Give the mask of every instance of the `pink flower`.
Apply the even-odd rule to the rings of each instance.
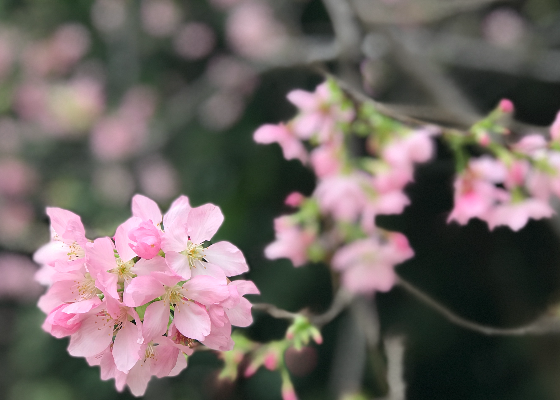
[[[341,158],[342,150],[341,144],[334,141],[330,142],[317,148],[311,152],[311,163],[317,177],[323,178],[337,174],[339,174],[342,169],[343,164]]]
[[[555,141],[560,141],[560,110],[556,115],[555,119],[550,127],[550,135],[552,140]]]
[[[390,233],[387,238],[383,240],[377,235],[369,238],[356,241],[345,246],[338,250],[333,257],[332,264],[334,269],[341,272],[343,285],[354,293],[370,293],[376,291],[389,291],[395,283],[396,277],[394,270],[394,266],[412,257],[414,253],[410,247],[405,236],[399,233]]]
[[[146,259],[150,259],[154,257],[159,253],[161,246],[161,231],[156,228],[151,220],[143,222],[136,228],[128,232],[128,238],[137,244],[135,245],[129,244],[133,251],[139,256]]]
[[[547,202],[533,198],[528,198],[521,201],[501,204],[492,209],[487,218],[488,224],[491,230],[500,225],[509,226],[512,230],[517,231],[526,225],[529,219],[536,219],[549,218],[555,213],[554,211]]]
[[[297,192],[292,192],[286,198],[284,203],[289,206],[295,208],[300,206],[305,199],[305,198],[301,193]]]
[[[367,181],[367,175],[355,172],[348,175],[336,175],[327,177],[321,180],[317,186],[313,195],[317,200],[322,211],[331,215],[337,220],[350,222],[356,220],[363,211],[367,201],[367,196],[363,189],[368,186]]]
[[[307,162],[308,156],[307,152],[303,144],[289,125],[280,124],[278,125],[265,124],[255,131],[253,138],[254,138],[255,142],[263,144],[277,143],[281,146],[284,156],[287,160],[294,159],[298,159],[304,164]]]
[[[308,247],[315,241],[315,234],[307,230],[303,229],[293,222],[291,220],[289,216],[282,216],[274,220],[274,226],[276,234],[276,240],[265,248],[265,256],[270,259],[286,258],[290,259],[295,267],[299,267],[306,263],[308,259],[307,252]]]
[[[134,307],[142,305],[161,296],[162,300],[150,304],[146,310],[156,315],[153,320],[145,321],[146,330],[164,333],[166,331],[169,318],[169,307],[173,305],[175,309],[174,322],[178,330],[186,337],[201,341],[210,334],[211,326],[210,317],[205,306],[216,304],[226,299],[230,295],[226,283],[210,276],[196,276],[181,285],[178,283],[183,279],[178,276],[170,276],[162,274],[154,274],[135,278],[125,289],[124,303]]]
[[[106,297],[102,304],[84,315],[80,327],[71,337],[68,349],[69,353],[74,356],[92,357],[104,351],[109,345],[113,344],[112,351],[116,367],[119,371],[127,373],[136,363],[140,357],[139,353],[143,342],[142,329],[142,324],[138,315],[133,308],[126,307],[110,297]],[[134,325],[130,319],[135,320]]]
[[[455,184],[454,207],[448,218],[448,222],[454,220],[463,225],[467,223],[471,218],[477,217],[485,220],[489,212],[496,202],[507,197],[507,192],[495,186],[498,183],[502,183],[505,179],[507,171],[504,165],[500,162],[489,157],[484,156],[477,159],[470,160],[469,165],[465,171],[457,177]]]
[[[321,143],[327,142],[338,135],[337,123],[350,122],[354,116],[352,109],[342,109],[340,105],[334,102],[327,81],[316,87],[315,92],[311,93],[303,90],[296,90],[289,92],[286,98],[300,110],[300,114],[294,119],[294,130],[298,136],[303,139],[309,139],[315,134]]]
[[[253,59],[260,60],[265,60],[276,56],[286,44],[287,40],[287,35],[285,27],[274,17],[272,8],[269,4],[261,2],[250,1],[246,1],[233,9],[226,22],[226,33],[227,41],[234,50],[243,56]]]
[[[162,240],[162,248],[166,254],[166,261],[171,269],[177,274],[185,279],[199,275],[210,275],[225,280],[225,276],[234,276],[247,271],[248,267],[244,257],[240,250],[231,243],[223,241],[204,247],[203,242],[210,240],[217,231],[222,223],[224,218],[219,207],[211,204],[206,204],[196,208],[191,208],[186,197],[182,197],[174,202],[164,217],[165,233]]]

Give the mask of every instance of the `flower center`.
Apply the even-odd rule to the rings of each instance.
[[[196,268],[195,262],[203,260],[204,256],[204,247],[200,244],[196,244],[189,240],[188,239],[187,249],[180,253],[188,257],[189,264],[191,268]]]
[[[173,306],[179,303],[184,301],[184,296],[181,291],[181,287],[177,285],[173,287],[167,287],[165,292],[163,296],[163,300],[168,302]]]
[[[86,273],[85,278],[78,286],[78,292],[81,300],[86,300],[90,299],[94,297],[98,294],[102,293],[95,285],[95,280],[91,277],[90,273]]]

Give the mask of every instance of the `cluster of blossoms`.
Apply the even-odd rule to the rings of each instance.
[[[186,359],[200,343],[211,349],[222,351],[232,350],[234,343],[231,337],[232,325],[245,327],[252,323],[251,304],[243,295],[260,293],[251,281],[227,279],[249,270],[242,252],[230,242],[208,243],[223,222],[223,215],[218,207],[209,203],[192,209],[186,196],[180,196],[164,216],[155,202],[144,196],[135,195],[132,202],[132,216],[117,228],[114,238],[104,237],[92,241],[87,239],[79,216],[69,211],[57,208],[47,208],[51,222],[51,241],[36,252],[34,258],[40,265],[39,280],[50,284],[47,293],[40,298],[39,307],[48,315],[42,328],[57,338],[70,336],[69,354],[85,357],[90,365],[100,365],[102,380],[113,378],[119,391],[127,384],[134,395],[139,396],[144,393],[151,376],[174,376],[187,366]]]
[[[261,126],[253,136],[258,143],[279,143],[286,159],[298,159],[305,164],[310,164],[317,178],[317,187],[309,199],[296,192],[288,196],[285,203],[300,210],[296,213],[275,219],[276,240],[265,249],[268,258],[289,258],[296,267],[309,261],[329,261],[334,269],[341,272],[343,285],[351,291],[365,293],[390,290],[395,281],[394,266],[412,257],[413,253],[404,235],[379,228],[375,223],[376,215],[401,214],[410,201],[402,190],[414,178],[414,164],[428,161],[435,152],[432,137],[439,132],[431,127],[413,130],[381,115],[368,103],[357,109],[334,82],[330,80],[318,86],[314,93],[298,90],[288,93],[288,100],[300,110],[295,118],[285,124]],[[364,140],[369,156],[361,157],[351,154],[350,149]]]
[[[508,100],[503,100],[499,107],[484,120],[474,125],[467,135],[455,136],[451,138],[452,147],[456,153],[466,152],[465,148],[477,141],[489,153],[476,158],[471,158],[458,167],[458,173],[454,185],[454,207],[449,217],[449,221],[453,220],[465,225],[471,218],[478,218],[487,222],[490,229],[504,225],[516,231],[525,226],[529,219],[538,219],[550,217],[555,213],[549,202],[552,196],[560,196],[560,114],[550,129],[551,140],[547,141],[541,134],[528,134],[516,143],[509,145],[490,140],[492,132],[506,134],[507,130],[500,127],[500,114],[510,114],[514,108]],[[461,153],[457,159],[466,159]]]

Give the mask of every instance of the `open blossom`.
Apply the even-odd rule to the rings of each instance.
[[[213,236],[224,219],[219,208],[210,204],[192,208],[186,196],[178,197],[164,216],[155,202],[143,195],[135,195],[132,202],[132,216],[118,227],[113,238],[105,237],[88,240],[79,216],[66,210],[47,208],[51,221],[51,242],[38,250],[33,258],[43,266],[42,278],[47,278],[50,289],[40,298],[39,307],[48,315],[42,328],[57,338],[70,337],[69,354],[87,358],[90,365],[99,365],[102,379],[114,379],[118,391],[127,386],[135,396],[142,396],[151,377],[174,376],[186,367],[185,355],[190,355],[197,343],[221,351],[232,349],[231,326],[247,326],[252,323],[251,304],[244,295],[260,293],[252,282],[243,280],[230,281],[226,276],[239,275],[249,269],[240,250],[229,242],[221,242],[205,247],[205,242]]]
[[[308,156],[307,152],[299,137],[298,138],[290,125],[281,124],[277,125],[265,124],[255,131],[254,136],[255,142],[264,144],[277,143],[281,146],[283,152],[284,158],[288,160],[293,159],[298,159],[304,164],[307,162]]]
[[[392,232],[388,234],[386,238],[374,235],[366,239],[358,240],[343,247],[336,252],[332,261],[333,268],[341,272],[343,285],[352,292],[363,293],[371,293],[375,291],[387,291],[391,289],[397,279],[394,270],[394,266],[412,257],[414,253],[410,247],[405,236],[399,233]]]
[[[275,219],[274,224],[276,235],[276,240],[265,248],[265,256],[270,259],[287,258],[291,260],[294,266],[298,267],[306,263],[308,259],[307,250],[310,245],[315,239],[315,234],[307,229],[302,228],[292,221],[289,216],[284,216]]]
[[[334,102],[332,93],[327,82],[317,86],[314,92],[309,92],[302,90],[295,90],[290,92],[287,96],[288,100],[298,108],[300,112],[293,121],[295,133],[303,139],[309,139],[315,135],[321,143],[325,143],[338,134],[337,124],[345,122],[349,122],[354,118],[354,113],[352,109],[343,109],[338,102]]]

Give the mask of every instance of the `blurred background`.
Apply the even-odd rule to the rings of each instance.
[[[311,194],[315,177],[297,161],[285,161],[278,146],[259,146],[251,138],[258,125],[290,119],[296,111],[284,98],[292,88],[311,90],[324,79],[317,68],[328,71],[400,113],[447,125],[467,126],[507,96],[516,106],[515,134],[546,130],[560,107],[560,4],[554,0],[497,1],[489,0],[141,0],[1,0],[0,5],[0,400],[129,399],[129,392],[116,393],[113,381],[100,381],[98,369],[66,353],[67,339],[56,340],[40,329],[44,316],[34,305],[44,290],[33,278],[38,267],[31,260],[32,253],[49,238],[45,206],[68,208],[82,217],[88,238],[114,234],[115,228],[130,215],[130,196],[139,192],[156,200],[164,211],[178,194],[187,194],[195,206],[210,202],[220,206],[227,219],[214,239],[231,241],[242,249],[252,269],[246,278],[254,280],[262,294],[258,299],[295,312],[305,307],[318,313],[328,308],[332,295],[329,270],[322,264],[294,269],[288,260],[269,261],[262,256],[265,245],[274,239],[272,218],[289,211],[282,202],[292,190]],[[397,268],[400,275],[468,319],[495,326],[522,326],[545,312],[553,312],[560,297],[559,222],[531,222],[518,234],[501,227],[490,234],[485,224],[475,220],[465,227],[445,224],[452,204],[453,159],[443,146],[438,146],[437,160],[418,169],[415,182],[407,190],[413,202],[402,216],[379,219],[378,224],[407,234],[417,257]],[[404,347],[403,369],[407,399],[560,399],[560,341],[557,336],[489,337],[454,326],[398,288],[375,297],[383,337],[401,336]],[[363,388],[366,398],[386,396],[385,358],[388,350],[381,344],[356,359],[351,316],[343,314],[324,329],[324,345],[311,347],[292,361],[293,379],[300,399],[334,399],[347,387]],[[205,351],[189,358],[190,366],[177,377],[151,381],[145,399],[280,399],[280,376],[262,369],[254,377],[230,383],[217,380],[222,361]],[[267,341],[283,337],[286,323],[255,312],[255,324],[244,331],[252,340]]]

